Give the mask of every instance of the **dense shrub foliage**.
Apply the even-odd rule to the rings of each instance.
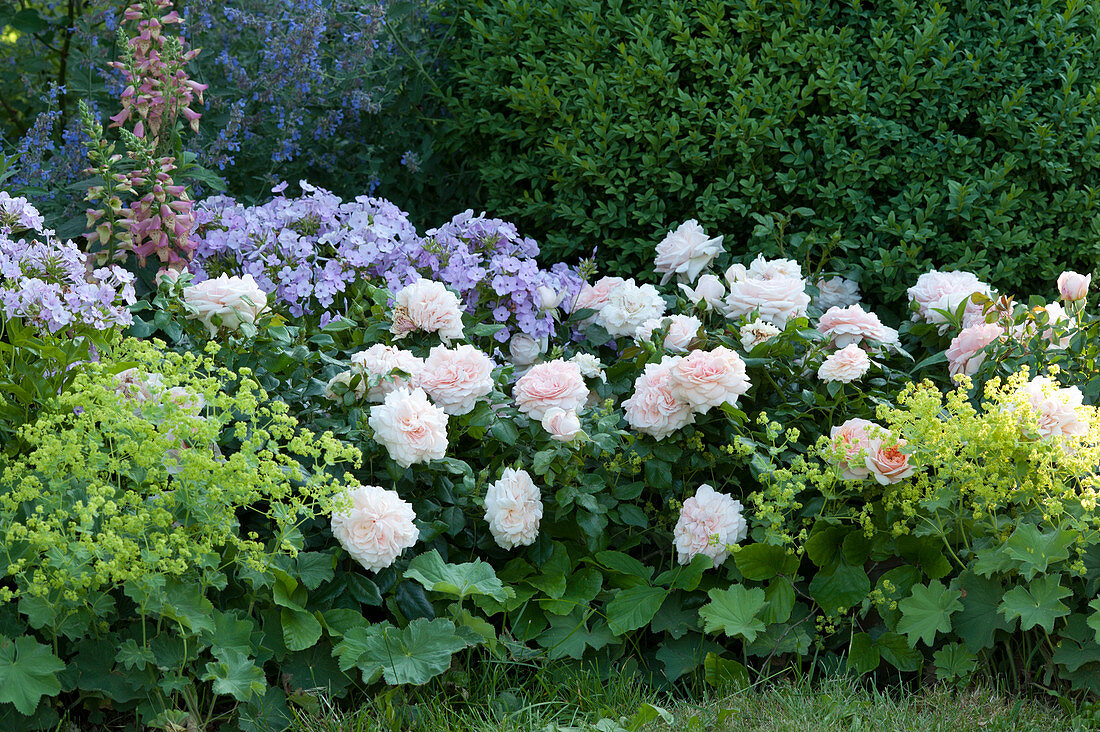
[[[678,222],[693,217],[753,250],[819,263],[835,255],[836,265],[856,275],[873,298],[899,303],[912,279],[931,266],[972,269],[997,286],[1033,289],[1068,265],[1090,270],[1097,257],[1100,220],[1095,184],[1100,166],[1097,84],[1100,80],[1100,21],[1094,4],[960,0],[938,4],[911,2],[744,2],[740,0],[550,0],[471,1],[460,4],[459,41],[451,45],[451,142],[477,169],[486,206],[533,232],[555,258],[571,258],[597,247],[611,270],[628,275],[649,267],[653,243]]]

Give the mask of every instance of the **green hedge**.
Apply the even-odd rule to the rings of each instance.
[[[864,291],[896,303],[915,276],[932,265],[971,268],[999,287],[1025,288],[1053,279],[1064,265],[1091,271],[1100,247],[1100,2],[946,1],[942,2],[831,0],[467,0],[456,3],[459,30],[451,51],[451,145],[478,170],[484,205],[541,239],[546,257],[572,258],[600,247],[602,264],[619,274],[649,268],[654,244],[675,224],[690,217],[727,236],[727,247],[736,255],[755,250],[800,255],[815,265],[832,254],[858,263]]]

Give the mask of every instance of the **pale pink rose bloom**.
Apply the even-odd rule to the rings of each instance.
[[[717,407],[724,403],[735,404],[739,396],[745,393],[751,385],[746,373],[745,363],[737,353],[724,347],[718,347],[710,351],[695,350],[672,365],[670,386],[672,395],[677,399],[688,404],[697,412],[705,414],[713,407]]]
[[[740,341],[743,347],[747,352],[751,352],[754,347],[770,340],[781,333],[779,329],[769,323],[761,321],[755,321],[742,326],[739,331]]]
[[[954,313],[961,303],[975,293],[979,293],[991,298],[994,294],[990,286],[982,282],[972,273],[960,271],[950,272],[941,272],[933,270],[920,276],[915,284],[907,290],[911,302],[917,306],[917,311],[912,315],[913,320],[939,325],[939,331],[942,335],[947,332],[949,326],[944,315],[935,310],[944,310]],[[969,327],[983,322],[982,307],[970,301],[966,307],[964,327]]]
[[[356,372],[352,370],[347,370],[337,374],[329,380],[324,389],[324,396],[329,400],[342,402],[343,398],[343,394],[337,394],[334,388],[337,384],[342,384],[345,388],[345,392],[349,390]],[[359,381],[354,390],[354,396],[357,401],[362,399],[366,393],[366,377],[360,373],[359,376]]]
[[[136,368],[130,368],[119,372],[115,376],[115,392],[127,399],[141,403],[150,401],[163,392],[163,377],[158,373],[144,374]]]
[[[1083,397],[1078,387],[1061,388],[1049,377],[1038,376],[1020,388],[1019,392],[1026,402],[1037,414],[1037,432],[1042,438],[1084,436],[1088,431],[1090,426],[1087,411],[1082,409]]]
[[[1062,300],[1069,302],[1081,300],[1087,297],[1088,292],[1091,282],[1091,274],[1085,275],[1070,271],[1065,271],[1058,276],[1057,285]]]
[[[830,437],[836,449],[842,452],[843,456],[838,464],[841,469],[841,477],[847,480],[863,480],[870,476],[870,472],[865,463],[872,437],[883,432],[882,428],[868,420],[853,418],[831,428]]]
[[[648,320],[663,316],[666,306],[664,300],[654,286],[649,284],[637,285],[632,278],[610,292],[605,303],[596,316],[595,322],[602,327],[613,337],[632,336],[641,324]]]
[[[535,362],[547,347],[547,343],[536,340],[523,333],[517,333],[509,339],[509,360],[516,366],[527,366]]]
[[[871,364],[868,354],[857,345],[850,345],[829,355],[818,369],[818,376],[822,381],[848,383],[858,379],[865,375],[869,369]]]
[[[823,310],[827,310],[834,307],[844,308],[859,304],[861,300],[858,283],[846,278],[837,276],[829,279],[818,280],[816,285],[820,293],[813,300],[814,305]]]
[[[443,283],[425,279],[420,279],[401,289],[395,296],[395,314],[392,332],[399,338],[407,334],[412,329],[437,334],[444,342],[463,337],[462,315],[462,307],[457,295],[447,289]]]
[[[660,284],[664,284],[674,275],[686,282],[693,282],[699,275],[723,250],[723,236],[710,238],[696,220],[692,219],[683,223],[677,228],[669,232],[663,240],[657,245],[654,266],[655,271],[664,275]]]
[[[368,401],[380,403],[388,393],[403,386],[415,386],[416,378],[423,366],[423,359],[417,357],[409,351],[382,344],[375,344],[367,349],[353,354],[350,359],[353,371],[362,374],[365,385],[375,379],[380,379],[375,386],[365,386]],[[406,372],[409,376],[399,376],[395,371]]]
[[[867,455],[865,463],[870,474],[879,484],[884,485],[896,483],[913,474],[914,469],[909,463],[909,455],[901,450],[906,444],[906,440],[894,439],[888,435],[884,437],[876,437],[871,439],[867,446]]]
[[[552,310],[558,307],[567,293],[566,291],[558,292],[551,288],[545,285],[540,285],[536,291],[540,300],[540,308],[543,310]]]
[[[544,363],[535,365],[517,380],[513,388],[513,397],[519,410],[533,419],[540,421],[549,409],[556,407],[567,411],[580,409],[588,399],[589,390],[576,363],[557,359]]]
[[[679,564],[686,565],[698,554],[709,556],[717,568],[730,556],[729,546],[743,541],[748,536],[748,526],[743,514],[742,504],[727,494],[716,492],[710,485],[702,484],[694,496],[684,501],[678,520],[674,528],[674,543],[677,551]]]
[[[624,279],[617,277],[604,277],[593,284],[586,284],[582,287],[572,311],[587,309],[600,310],[606,303],[611,292],[625,283]]]
[[[724,302],[726,315],[732,318],[746,316],[758,311],[761,319],[782,329],[790,319],[805,315],[811,299],[805,292],[805,282],[800,278],[778,276],[766,278],[753,278],[747,270],[745,275],[731,282]]]
[[[452,349],[441,346],[433,347],[424,362],[417,379],[417,385],[424,389],[434,402],[450,415],[461,415],[469,413],[479,399],[491,393],[494,386],[492,372],[494,364],[488,356],[474,346],[464,344]]]
[[[899,343],[899,332],[882,324],[877,315],[863,310],[858,304],[844,308],[834,307],[825,312],[819,320],[818,329],[821,333],[829,337],[836,348],[843,348],[854,344],[859,345],[866,339],[880,342],[887,347],[897,347]]]
[[[1046,328],[1043,333],[1043,337],[1050,342],[1049,348],[1063,349],[1068,346],[1071,339],[1070,327],[1074,321],[1060,303],[1051,303],[1043,307],[1047,314],[1047,322],[1050,327]],[[1055,326],[1062,332],[1061,338],[1055,336]]]
[[[568,360],[577,365],[583,378],[598,378],[602,381],[606,382],[606,376],[603,371],[603,364],[596,356],[586,353],[578,353]]]
[[[660,363],[648,363],[634,384],[634,394],[623,402],[624,417],[631,428],[660,440],[666,438],[674,432],[694,422],[695,413],[691,405],[676,398],[671,392],[671,370],[683,357],[666,355]]]
[[[763,255],[759,255],[745,271],[748,278],[757,279],[803,279],[803,274],[800,265],[793,260],[785,259],[766,260]]]
[[[571,442],[581,430],[580,420],[576,412],[572,410],[565,410],[552,406],[544,415],[541,420],[541,424],[554,440],[561,442]]]
[[[419,532],[414,522],[415,514],[411,505],[405,501],[394,491],[375,486],[359,486],[345,492],[344,499],[350,501],[350,507],[337,508],[331,516],[331,528],[334,536],[347,553],[365,568],[375,573],[390,566],[404,550],[413,546],[419,538]]]
[[[505,549],[531,545],[537,540],[539,526],[543,513],[543,506],[539,489],[526,471],[505,468],[499,480],[488,487],[485,499],[485,519],[497,544]]]
[[[371,406],[368,424],[374,431],[374,439],[386,448],[391,458],[400,465],[407,468],[415,463],[427,462],[445,457],[447,446],[447,414],[439,407],[431,403],[423,390],[402,387],[389,393],[381,405]]]
[[[987,324],[983,323],[966,328],[953,338],[945,353],[951,375],[965,374],[972,375],[977,372],[985,358],[984,348],[1004,336],[1006,331],[999,325],[994,323]]]
[[[634,336],[635,341],[640,343],[649,341],[652,337],[654,331],[668,325],[669,331],[664,340],[663,344],[665,349],[674,352],[683,352],[688,350],[688,346],[697,336],[699,331],[702,327],[702,322],[694,316],[678,315],[656,318],[645,321],[637,330]]]
[[[183,291],[183,299],[192,311],[188,317],[200,320],[206,327],[211,337],[215,336],[219,327],[213,323],[214,316],[220,316],[221,327],[231,331],[237,330],[241,323],[254,324],[257,318],[267,305],[267,294],[259,288],[252,275],[247,274],[242,277],[230,277],[224,274],[220,277],[185,287]]]
[[[681,283],[679,287],[692,304],[699,306],[703,302],[705,311],[720,308],[725,294],[725,287],[720,279],[714,274],[705,274],[700,277],[698,282],[694,288]]]

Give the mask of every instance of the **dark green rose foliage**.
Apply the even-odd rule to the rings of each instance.
[[[459,41],[452,45],[451,142],[477,167],[486,207],[540,237],[550,259],[576,257],[599,245],[604,265],[614,273],[633,274],[650,266],[654,244],[680,221],[695,217],[710,231],[724,233],[733,256],[760,250],[797,256],[815,265],[835,256],[874,298],[897,303],[917,275],[930,268],[969,268],[996,286],[1025,292],[1069,266],[1089,271],[1100,254],[1100,8],[1090,2],[924,2],[669,0],[476,0],[459,3]]]

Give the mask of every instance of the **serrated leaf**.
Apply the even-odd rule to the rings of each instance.
[[[1019,562],[1022,572],[1027,580],[1031,580],[1035,575],[1046,572],[1049,566],[1053,563],[1064,561],[1069,558],[1069,549],[1076,540],[1077,534],[1071,531],[1052,528],[1046,531],[1040,531],[1036,525],[1024,523],[1019,525],[1003,546],[1003,550],[1007,556]]]
[[[742,637],[751,643],[765,628],[764,622],[755,616],[763,609],[766,600],[764,591],[759,588],[747,589],[742,585],[734,585],[724,590],[713,589],[709,591],[710,602],[700,608],[699,614],[704,623],[704,629],[706,633],[722,632],[730,637]]]
[[[792,574],[797,571],[798,563],[798,557],[790,554],[782,547],[765,544],[757,543],[744,546],[734,553],[735,562],[739,570],[746,579],[757,581],[763,581],[771,579],[779,574]]]
[[[61,687],[56,675],[65,669],[65,664],[53,654],[49,646],[39,643],[29,636],[20,636],[13,641],[5,636],[0,636],[0,703],[7,702],[13,704],[20,713],[28,716],[34,713],[42,696],[52,696],[60,693]]]
[[[900,671],[905,672],[917,671],[923,663],[924,658],[921,652],[909,646],[908,642],[904,636],[897,633],[888,632],[883,634],[875,641],[875,645],[879,650],[881,657]]]
[[[852,638],[848,652],[847,667],[861,674],[870,673],[878,667],[880,662],[880,650],[874,643],[870,635],[866,633],[856,633]]]
[[[1061,600],[1072,595],[1072,591],[1060,585],[1061,574],[1042,576],[1027,585],[1020,585],[1006,592],[998,611],[1009,620],[1019,617],[1020,629],[1026,631],[1037,626],[1041,627],[1048,633],[1052,632],[1056,620],[1069,614],[1069,608]]]
[[[704,658],[704,677],[706,682],[715,688],[738,691],[749,688],[751,684],[751,676],[747,668],[742,664],[736,661],[723,658],[715,653],[711,652]]]
[[[667,589],[640,584],[619,591],[618,594],[607,604],[607,619],[609,626],[617,636],[645,626],[650,623],[668,594]]]
[[[550,658],[555,660],[568,657],[580,660],[587,648],[599,649],[614,641],[616,637],[603,619],[586,617],[587,611],[583,608],[579,608],[568,616],[549,616],[549,627],[538,636],[538,643],[546,649]]]
[[[863,568],[850,566],[841,561],[830,571],[820,571],[814,577],[809,586],[810,594],[822,609],[829,614],[841,613],[864,599],[870,591],[870,580]]]
[[[1004,595],[1004,590],[1001,581],[982,577],[970,571],[961,574],[956,581],[958,588],[962,590],[961,597],[963,608],[953,616],[953,625],[956,633],[966,644],[969,650],[975,652],[992,647],[996,631],[1001,630],[1011,630],[1016,626],[997,611]]]
[[[913,586],[910,596],[898,602],[902,617],[898,624],[897,631],[905,634],[908,638],[910,646],[915,647],[918,639],[923,641],[926,645],[932,646],[937,632],[949,633],[951,629],[951,614],[964,607],[959,599],[961,595],[959,591],[949,589],[938,580],[934,580],[926,586],[919,584]]]
[[[281,625],[284,644],[289,651],[300,651],[312,647],[320,638],[322,631],[321,624],[313,614],[304,610],[294,610],[287,608],[282,608],[280,614]]]
[[[136,640],[132,639],[128,639],[119,645],[119,649],[115,656],[115,661],[122,665],[125,669],[142,669],[146,666],[155,664],[155,657],[150,648],[138,644]]]
[[[934,653],[933,657],[938,680],[943,681],[958,678],[965,679],[969,678],[976,666],[977,656],[968,650],[964,645],[957,643],[951,643]]]
[[[261,668],[257,667],[252,659],[235,650],[227,650],[220,656],[219,660],[206,663],[203,681],[213,681],[213,691],[217,694],[231,696],[241,702],[248,702],[254,695],[262,696],[267,688],[265,677]]]
[[[506,588],[497,577],[491,565],[478,559],[468,563],[456,564],[445,563],[437,550],[415,557],[405,571],[404,576],[418,582],[427,590],[452,596],[461,601],[470,596],[488,596],[502,603],[515,593],[510,588]]]
[[[1100,644],[1100,598],[1096,598],[1089,602],[1089,606],[1094,612],[1090,614],[1087,621],[1088,626],[1095,631],[1095,641]]]
[[[388,684],[422,684],[446,670],[450,665],[453,655],[467,646],[467,642],[457,635],[454,623],[445,619],[427,620],[420,618],[412,621],[405,629],[397,629],[388,622],[350,629],[333,649],[343,671],[358,667],[365,683],[371,683],[382,676]]]

